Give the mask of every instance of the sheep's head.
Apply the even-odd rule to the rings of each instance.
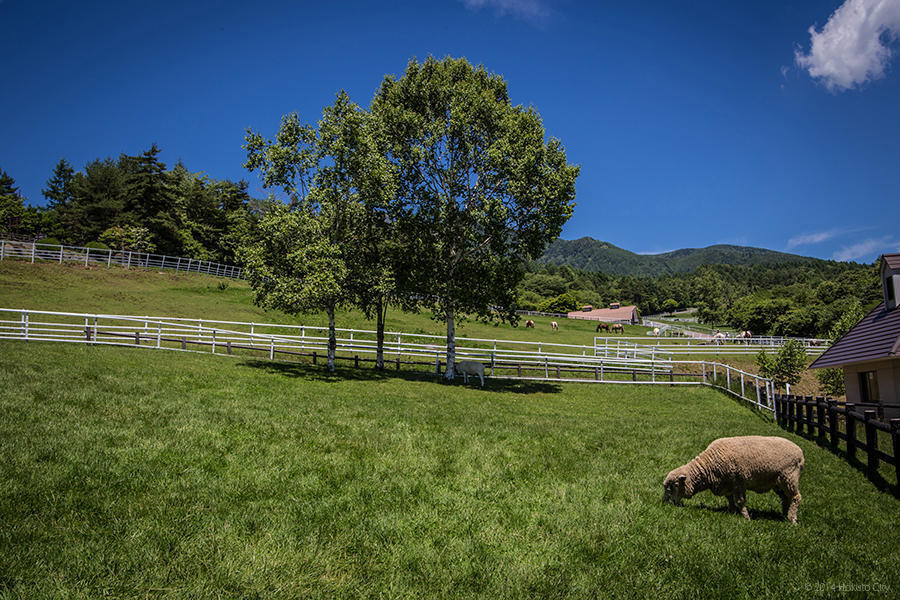
[[[671,502],[676,505],[681,505],[682,498],[689,498],[691,494],[686,484],[687,474],[683,466],[671,471],[666,477],[664,483],[664,495],[663,500]]]

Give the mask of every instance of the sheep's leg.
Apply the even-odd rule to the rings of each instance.
[[[789,499],[788,506],[786,510],[786,519],[790,522],[796,524],[798,520],[797,515],[799,504],[801,499],[801,495],[798,490],[794,496]]]
[[[750,520],[749,512],[745,504],[746,500],[745,495],[745,490],[741,489],[737,489],[733,494],[733,498],[735,506],[738,512],[746,519]]]
[[[732,495],[728,495],[727,497],[729,506],[729,511],[732,512],[736,512],[736,504],[733,496]]]

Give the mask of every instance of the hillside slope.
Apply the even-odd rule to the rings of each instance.
[[[654,255],[641,255],[590,237],[584,237],[576,240],[556,240],[547,249],[539,262],[618,275],[654,275],[689,272],[705,264],[748,265],[793,262],[826,262],[819,259],[759,248],[721,244],[702,248],[687,248]]]

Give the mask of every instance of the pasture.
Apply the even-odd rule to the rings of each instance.
[[[267,311],[253,305],[252,293],[247,282],[215,278],[203,275],[98,267],[87,269],[79,266],[4,260],[0,262],[0,307],[115,314],[145,315],[293,324],[327,327],[328,319],[324,312],[293,316],[277,311]],[[507,339],[592,346],[596,326],[594,322],[526,316],[516,327],[469,320],[456,323],[457,336],[490,339]],[[411,313],[389,310],[385,329],[391,331],[445,335],[445,323],[433,320],[428,312]],[[336,327],[374,330],[375,323],[356,310],[341,310],[336,315]],[[624,335],[643,335],[648,328],[628,325]],[[550,325],[553,320],[560,321],[560,331],[553,332]],[[526,317],[536,322],[535,329],[525,328]]]
[[[776,425],[713,390],[488,382],[486,390],[437,382],[432,377],[413,374],[380,376],[369,370],[340,370],[334,378],[307,366],[141,349],[0,341],[0,576],[0,598],[429,597],[799,597],[840,595],[835,586],[868,586],[871,595],[893,596],[900,588],[897,499],[878,490],[838,456],[778,429]],[[775,494],[748,495],[753,522],[725,512],[726,501],[704,492],[679,507],[661,503],[663,475],[692,458],[716,437],[739,434],[781,435],[795,440],[806,453],[798,527],[782,522]]]

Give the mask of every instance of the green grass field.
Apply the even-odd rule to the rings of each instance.
[[[871,595],[896,596],[900,587],[897,499],[873,485],[841,458],[781,429],[762,416],[712,390],[488,381],[486,390],[442,383],[423,373],[341,368],[334,378],[309,365],[144,349],[1,341],[0,354],[0,598],[559,597],[830,597],[867,585]],[[290,316],[253,307],[247,285],[207,277],[2,261],[0,265],[0,307],[172,316],[243,321],[324,324],[323,315]],[[775,494],[749,495],[752,523],[725,512],[726,500],[703,493],[679,508],[661,503],[664,473],[692,458],[717,436],[777,434],[796,440],[806,453],[799,527],[781,522]],[[537,330],[468,322],[458,328],[461,336],[590,344],[594,334],[590,322],[566,322],[557,335],[539,318]],[[441,334],[444,326],[425,315],[394,312],[388,329]],[[345,311],[337,324],[358,329],[372,327],[358,312]]]
[[[705,492],[679,508],[661,502],[665,472],[690,459],[716,437],[740,434],[786,434],[757,414],[711,390],[489,382],[488,389],[441,384],[426,376],[379,376],[368,370],[341,370],[335,378],[306,367],[155,350],[6,341],[0,349],[0,598],[45,598],[548,597],[784,597],[835,596],[832,585],[867,585],[892,597],[900,588],[897,502],[836,456],[796,436],[806,455],[799,526],[782,522],[775,494],[749,495],[752,522],[724,512],[725,500]]]
[[[96,267],[89,270],[79,266],[0,260],[0,307],[71,312],[101,312],[109,314],[143,315],[327,326],[328,321],[325,313],[291,316],[278,311],[265,311],[253,305],[251,290],[246,282],[216,278],[203,275]],[[596,323],[565,319],[558,332],[551,332],[551,317],[531,317],[536,323],[536,329],[525,328],[524,317],[518,327],[502,324],[492,324],[469,320],[457,324],[456,332],[459,337],[516,340],[593,346]],[[444,335],[447,331],[444,323],[433,320],[429,312],[405,313],[395,310],[389,312],[386,327],[390,331]],[[376,326],[357,310],[343,310],[336,315],[336,327],[373,330]],[[627,325],[625,335],[643,335],[647,328]],[[227,290],[219,289],[219,283],[227,283]]]

